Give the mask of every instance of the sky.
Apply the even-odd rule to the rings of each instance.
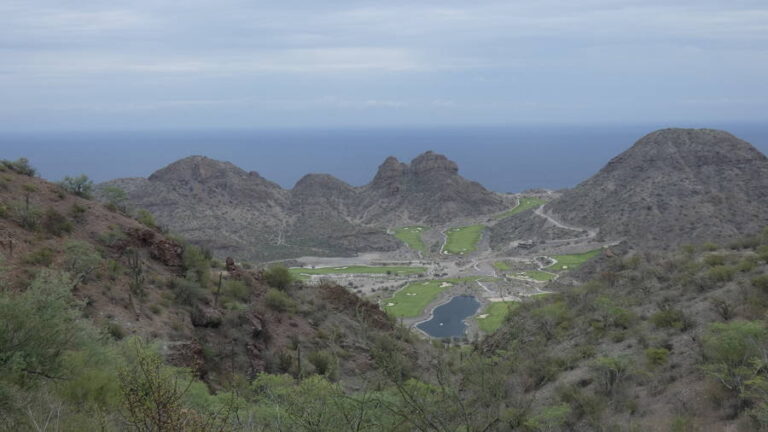
[[[257,0],[2,0],[0,8],[0,131],[57,130],[125,130],[223,128],[385,127],[394,126],[671,123],[742,122],[765,123],[768,106],[768,7],[766,0],[481,0],[475,1]]]

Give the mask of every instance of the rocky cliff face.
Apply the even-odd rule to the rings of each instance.
[[[458,174],[458,166],[444,156],[430,151],[417,156],[410,164],[404,164],[391,157],[382,164],[372,182],[364,187],[363,198],[358,205],[364,221],[368,223],[388,225],[401,225],[413,223],[426,224],[442,224],[459,218],[481,216],[504,210],[509,204],[499,195],[487,190],[478,183],[467,180]]]
[[[598,227],[603,236],[613,238],[625,238],[639,244],[661,246],[732,238],[736,235],[754,232],[768,224],[768,159],[750,144],[726,132],[708,129],[665,129],[648,134],[629,149],[612,160],[600,172],[544,207],[566,222],[576,225]]]
[[[458,165],[441,155],[427,151],[407,165],[390,156],[381,166],[370,184],[357,188],[327,174],[308,174],[296,183],[293,189],[287,190],[253,172],[247,172],[228,162],[218,161],[201,156],[192,156],[178,161],[152,174],[149,178],[118,179],[107,183],[125,189],[133,206],[150,210],[160,223],[192,240],[211,248],[219,255],[232,255],[262,260],[310,255],[351,254],[358,252],[395,249],[401,244],[385,232],[387,227],[420,223],[437,224],[463,217],[484,215],[503,210],[508,204],[498,195],[458,175]]]

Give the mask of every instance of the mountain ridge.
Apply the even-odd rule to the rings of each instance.
[[[347,255],[367,251],[390,251],[399,248],[401,243],[386,233],[387,227],[424,223],[444,223],[462,217],[473,217],[493,213],[507,208],[509,203],[504,197],[460,176],[457,164],[442,155],[430,151],[418,156],[408,165],[391,156],[381,164],[370,183],[362,186],[353,186],[329,174],[310,173],[304,176],[290,189],[285,189],[252,171],[248,172],[231,163],[196,155],[178,160],[156,171],[146,178],[115,179],[101,184],[100,188],[110,185],[124,188],[132,205],[152,211],[160,223],[198,243],[210,244],[217,254],[232,254],[258,260],[293,257],[304,255]]]

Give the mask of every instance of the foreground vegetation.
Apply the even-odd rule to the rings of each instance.
[[[479,242],[486,227],[482,224],[453,228],[450,229],[445,232],[447,239],[443,248],[444,251],[450,254],[467,254],[476,250],[477,243]]]

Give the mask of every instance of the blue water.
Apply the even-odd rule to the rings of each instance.
[[[238,130],[97,132],[38,132],[20,133],[0,132],[0,158],[15,159],[22,156],[28,157],[44,178],[52,180],[83,173],[98,181],[121,177],[145,176],[175,160],[194,154],[201,154],[217,159],[228,160],[249,171],[255,171],[289,189],[306,173],[329,173],[353,185],[363,185],[371,180],[379,164],[391,154],[406,162],[428,149],[443,153],[459,164],[461,174],[496,191],[515,192],[537,187],[555,189],[571,187],[592,175],[614,156],[626,149],[646,133],[666,125],[635,125],[631,126],[603,126],[432,128]],[[768,125],[705,125],[729,130],[768,154]]]
[[[449,302],[434,309],[432,319],[417,325],[418,328],[424,331],[429,335],[436,338],[456,337],[460,337],[464,336],[466,329],[465,319],[475,314],[480,306],[480,303],[472,296],[457,296],[452,298]]]

